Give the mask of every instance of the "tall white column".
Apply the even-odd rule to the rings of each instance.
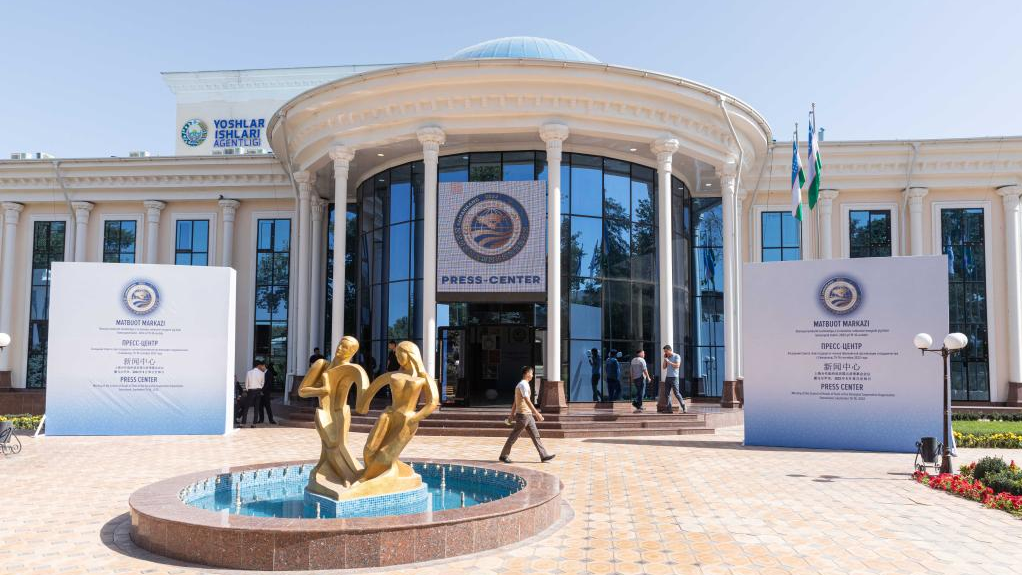
[[[84,201],[77,201],[71,203],[75,216],[75,229],[74,262],[83,262],[87,261],[86,248],[87,243],[89,219],[91,211],[94,207],[94,204]]]
[[[240,205],[239,201],[231,199],[223,199],[218,202],[223,214],[223,232],[222,245],[221,266],[226,267],[233,267],[234,227],[237,209]]]
[[[147,217],[146,258],[145,263],[152,264],[158,263],[158,252],[159,232],[160,218],[162,211],[167,205],[163,201],[150,200],[143,203],[146,209]]]
[[[12,322],[14,274],[16,251],[16,234],[21,212],[24,208],[23,204],[11,202],[3,202],[4,222],[2,261],[0,265],[0,317],[0,333],[11,335]],[[10,357],[11,353],[9,349],[0,351],[0,371],[10,371]]]
[[[445,141],[445,134],[441,128],[430,126],[418,130],[417,136],[423,148],[424,174],[424,224],[422,326],[423,345],[422,354],[426,369],[429,374],[436,376],[435,366],[437,325],[436,296],[437,236],[437,196],[439,148]]]
[[[1020,193],[1022,189],[1016,184],[997,189],[1003,200],[1005,221],[1006,267],[1005,271],[1007,283],[1006,298],[1008,320],[1009,394],[1009,403],[1018,403],[1020,399],[1019,394],[1022,383],[1022,321],[1020,321],[1020,305],[1022,305],[1022,293],[1020,293],[1020,271],[1022,271],[1022,257],[1020,245],[1022,238],[1020,231]]]
[[[311,354],[309,343],[310,306],[311,234],[311,201],[315,180],[315,175],[305,170],[294,173],[294,178],[298,186],[298,232],[297,236],[298,250],[297,291],[293,307],[296,311],[295,336],[294,345],[296,361],[295,374],[304,374],[307,368],[307,359]]]
[[[547,382],[544,382],[542,403],[545,410],[560,410],[562,405],[566,407],[566,395],[561,382],[562,371],[561,350],[562,343],[561,330],[562,315],[561,310],[561,166],[563,143],[569,135],[569,129],[566,125],[557,123],[547,123],[540,128],[540,137],[546,144],[547,176],[548,185],[547,212],[547,311],[546,354],[544,365]]]
[[[672,194],[672,168],[673,154],[679,149],[679,141],[671,136],[658,139],[651,144],[651,151],[657,156],[658,182],[658,203],[657,207],[658,227],[658,251],[659,309],[659,327],[660,348],[665,345],[671,345],[673,349],[677,349],[674,339],[673,276]],[[654,358],[658,352],[654,350]]]
[[[904,192],[907,197],[909,210],[910,254],[915,256],[924,254],[923,245],[923,216],[922,212],[923,204],[923,199],[928,193],[928,188],[920,187],[913,187],[908,189]]]
[[[734,271],[735,279],[734,283],[735,287],[732,298],[735,332],[736,336],[734,340],[735,372],[736,380],[742,379],[744,374],[743,363],[743,342],[740,336],[742,327],[742,276],[745,259],[743,253],[744,239],[744,232],[747,226],[744,214],[744,200],[748,194],[745,186],[736,187],[735,202],[735,266]]]
[[[332,357],[333,353],[337,348],[343,335],[345,301],[346,292],[345,288],[346,226],[347,183],[350,163],[354,156],[354,151],[346,146],[336,146],[330,150],[330,155],[333,160],[335,193],[334,194],[335,210],[333,260],[333,283],[331,337],[330,350],[323,352],[328,357]]]
[[[819,203],[820,215],[820,259],[833,259],[833,238],[832,223],[833,201],[838,197],[838,190],[828,189],[820,191]]]
[[[738,247],[735,243],[737,200],[736,182],[737,176],[737,163],[725,163],[719,173],[722,192],[724,270],[724,292],[723,296],[724,318],[724,337],[725,343],[724,378],[721,405],[727,407],[738,407],[736,392],[737,370],[737,348],[739,337],[737,330],[735,303],[738,293],[738,288],[736,275],[738,264],[737,259]]]
[[[322,258],[323,254],[323,212],[328,203],[317,196],[313,196],[311,206],[311,272],[309,330],[309,348],[322,347],[323,325],[322,287],[324,279]]]

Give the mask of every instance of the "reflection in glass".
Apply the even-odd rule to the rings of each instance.
[[[801,256],[800,251],[800,222],[788,211],[766,211],[761,213],[761,261],[765,262],[798,260]]]
[[[33,227],[33,247],[29,310],[29,328],[27,344],[26,387],[31,388],[44,388],[46,384],[46,371],[48,351],[48,315],[50,284],[50,272],[52,263],[64,261],[66,221],[35,221]]]
[[[284,383],[282,375],[287,373],[287,338],[290,252],[290,219],[259,219],[257,227],[258,231],[255,278],[255,299],[254,352],[257,357],[263,358],[279,377],[272,379],[273,390],[281,390]],[[201,265],[193,259],[190,265]],[[208,221],[206,229],[208,234]]]
[[[948,263],[950,332],[963,332],[969,339],[968,346],[952,357],[952,399],[968,401],[989,401],[989,360],[986,291],[985,225],[983,208],[956,208],[941,210],[942,253],[946,254]]]

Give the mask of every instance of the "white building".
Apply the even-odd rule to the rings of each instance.
[[[682,351],[693,394],[735,406],[735,383],[741,379],[741,307],[766,303],[739,297],[740,261],[948,254],[952,329],[970,335],[967,353],[953,363],[956,401],[1018,405],[1022,374],[1019,308],[1019,177],[1022,172],[1022,138],[823,142],[824,190],[818,209],[800,225],[790,215],[790,142],[774,143],[771,128],[751,106],[730,95],[686,79],[602,63],[577,48],[547,40],[512,37],[470,47],[446,60],[412,64],[164,74],[177,99],[174,157],[0,160],[0,191],[4,221],[0,273],[0,329],[14,340],[0,358],[14,388],[45,387],[48,264],[60,260],[234,266],[238,272],[237,369],[240,375],[253,356],[268,356],[281,374],[302,374],[314,346],[329,352],[343,331],[359,338],[367,368],[384,369],[387,339],[411,339],[422,344],[450,402],[475,405],[507,400],[522,363],[559,366],[568,401],[627,399],[630,385],[616,385],[603,361],[612,351],[626,361],[640,346],[650,353],[669,342]],[[437,182],[546,179],[549,189],[547,292],[532,296],[457,299],[436,289],[437,224]],[[333,297],[332,285],[346,285],[346,298]]]

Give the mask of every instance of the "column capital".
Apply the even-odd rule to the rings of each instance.
[[[300,184],[311,184],[315,182],[315,175],[311,171],[297,171],[293,173],[293,177],[296,183]]]
[[[673,155],[678,150],[680,145],[678,139],[670,135],[658,139],[651,143],[650,148],[657,157],[658,164],[663,167],[671,163]]]
[[[71,203],[71,205],[74,210],[76,223],[79,225],[87,225],[91,211],[94,207],[93,203],[85,201],[76,201]]]
[[[330,203],[317,195],[313,195],[311,201],[312,212],[311,213],[313,222],[321,222],[323,218],[323,207]]]
[[[921,203],[922,199],[929,193],[929,189],[925,187],[911,187],[905,189],[903,193],[911,203],[916,204]]]
[[[1006,205],[1013,199],[1017,202],[1021,193],[1022,195],[1022,186],[1015,184],[1002,186],[997,188],[996,191],[1002,198]]]
[[[149,200],[142,202],[147,211],[147,220],[152,223],[158,223],[162,210],[166,208],[166,203],[158,200]]]
[[[347,168],[354,157],[355,151],[351,147],[344,145],[335,145],[330,149],[329,154],[334,163],[335,169],[339,166]]]
[[[440,146],[444,144],[446,140],[446,136],[444,132],[440,127],[434,126],[425,126],[416,131],[417,138],[423,147],[424,151],[438,152]]]
[[[24,208],[24,204],[13,202],[3,202],[2,207],[4,211],[4,218],[6,223],[11,224],[17,224],[20,218],[20,214]]]
[[[539,132],[540,138],[549,145],[555,142],[557,143],[553,145],[558,145],[565,140],[566,140],[569,135],[569,129],[567,125],[560,123],[546,123],[541,126]]]
[[[837,198],[839,194],[839,190],[833,189],[821,189],[820,192],[820,198],[822,201],[831,202]]]
[[[233,221],[235,217],[237,209],[240,207],[240,201],[232,199],[222,199],[217,202],[223,212],[225,221]]]
[[[314,174],[308,171],[298,171],[293,174],[295,182],[298,184],[299,199],[304,200],[308,200],[312,193],[312,189],[316,179]]]

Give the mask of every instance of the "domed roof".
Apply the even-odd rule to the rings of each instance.
[[[457,52],[448,59],[453,60],[483,59],[494,58],[529,58],[584,62],[601,63],[594,56],[574,46],[554,40],[543,38],[524,36],[515,36],[490,40],[467,47]]]

